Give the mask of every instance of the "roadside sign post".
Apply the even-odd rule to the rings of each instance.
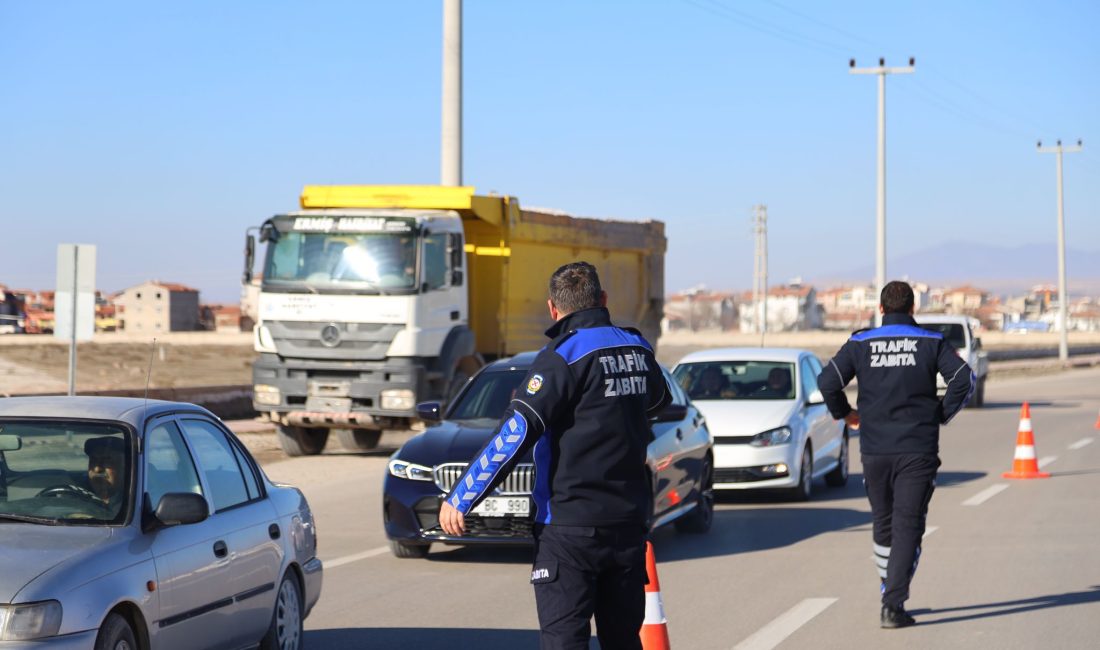
[[[94,332],[95,298],[95,271],[96,249],[95,245],[77,244],[60,244],[58,248],[55,305],[55,323],[54,334],[56,338],[69,340],[68,396],[75,395],[76,363],[77,342],[91,340]]]

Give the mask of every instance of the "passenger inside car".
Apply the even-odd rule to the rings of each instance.
[[[793,398],[791,377],[789,369],[783,368],[773,368],[769,371],[767,383],[756,391],[756,396],[785,399],[789,399]]]
[[[719,367],[709,366],[702,372],[699,379],[689,391],[689,396],[693,399],[727,399],[738,395],[737,389],[731,385],[728,379]]]

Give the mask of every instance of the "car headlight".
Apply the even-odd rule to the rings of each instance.
[[[280,389],[275,386],[260,384],[256,384],[253,388],[255,402],[259,404],[272,405],[278,406],[281,402],[281,396]]]
[[[780,427],[775,429],[763,432],[754,436],[750,442],[750,445],[756,447],[768,447],[787,444],[791,441],[792,433],[790,427]]]
[[[415,406],[415,396],[412,390],[408,389],[388,389],[381,391],[380,396],[381,408],[385,410],[412,410]]]
[[[433,472],[432,468],[396,459],[391,459],[388,465],[389,473],[395,477],[409,479],[413,480],[428,481],[434,480]]]
[[[60,628],[62,616],[62,608],[60,602],[51,600],[34,603],[11,605],[0,605],[0,641],[23,641],[55,636]]]

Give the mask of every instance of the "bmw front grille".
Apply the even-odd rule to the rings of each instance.
[[[505,496],[516,495],[529,495],[533,490],[535,473],[533,464],[527,463],[516,464],[512,471],[497,488],[492,494]],[[447,463],[434,466],[433,475],[436,486],[444,493],[449,493],[454,484],[460,479],[467,467],[468,463]]]

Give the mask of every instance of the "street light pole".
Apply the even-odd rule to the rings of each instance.
[[[879,58],[879,66],[871,68],[855,68],[855,59],[850,59],[850,74],[878,74],[878,135],[877,158],[877,225],[876,248],[876,290],[880,294],[886,283],[886,189],[885,100],[885,77],[889,74],[908,74],[914,72],[915,59],[910,57],[908,67],[886,67],[884,58]],[[880,327],[882,315],[875,311],[875,325]]]
[[[1063,188],[1063,168],[1062,157],[1063,153],[1075,153],[1083,150],[1082,142],[1079,138],[1076,146],[1065,147],[1059,139],[1054,147],[1043,147],[1041,141],[1037,143],[1038,153],[1056,153],[1057,185],[1058,258],[1059,306],[1060,331],[1059,354],[1059,359],[1064,363],[1068,361],[1068,300],[1065,257],[1065,240],[1064,217]]]
[[[441,184],[445,186],[460,186],[462,182],[462,0],[443,0],[443,44],[441,154]]]

